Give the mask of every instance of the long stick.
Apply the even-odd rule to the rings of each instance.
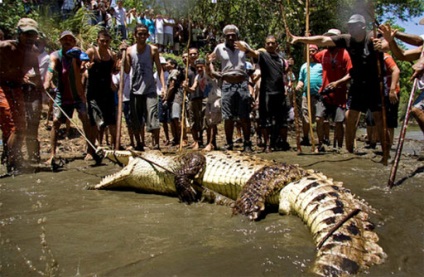
[[[383,136],[380,138],[382,146],[383,152],[383,165],[387,166],[388,162],[389,151],[388,144],[387,122],[386,113],[386,109],[384,91],[384,82],[381,69],[380,54],[378,51],[376,51],[377,65],[379,84],[379,91],[381,100],[382,112]],[[374,38],[377,38],[377,31],[376,29],[377,27],[375,23],[376,22],[375,17],[375,13],[373,3],[371,0],[371,10],[373,18],[372,17],[373,23],[373,34]]]
[[[310,132],[312,145],[311,151],[315,153],[315,141],[313,131],[312,120],[311,105],[310,84],[310,61],[309,48],[310,50],[309,44],[306,44],[307,66],[307,91],[308,111],[308,116],[310,128]],[[306,26],[305,35],[309,37],[309,0],[307,0],[306,3]]]
[[[185,105],[187,90],[185,89],[184,88],[183,93],[182,109],[181,122],[181,130],[179,151],[182,151],[183,141],[183,136],[185,129]],[[186,49],[186,53],[189,54],[189,52],[191,40],[191,29],[190,16],[188,19],[188,23],[189,33],[187,45]],[[187,57],[186,65],[185,80],[189,79],[188,78],[189,64],[189,55]]]
[[[401,154],[403,147],[404,141],[410,115],[410,110],[413,104],[414,99],[414,95],[418,84],[418,79],[416,78],[415,77],[412,89],[410,95],[406,111],[405,117],[399,137],[396,153],[395,157],[394,162],[391,169],[390,175],[387,186],[391,189],[394,185],[394,183],[400,159]]]
[[[298,154],[302,152],[300,141],[300,132],[299,115],[296,92],[291,86],[290,88],[293,98],[293,104],[292,102],[294,113],[295,130],[296,134],[296,142]],[[287,22],[283,4],[282,5],[281,1],[277,1],[279,5],[280,10],[283,20],[285,30],[286,34],[287,46],[287,52],[288,56],[291,56],[290,49],[289,38],[290,38],[289,34],[289,30]]]
[[[123,50],[122,53],[121,65],[120,72],[120,79],[118,93],[118,99],[117,120],[117,125],[116,123],[117,128],[116,133],[115,150],[119,150],[121,143],[121,131],[122,115],[123,97],[124,81],[124,71],[126,55],[126,50]]]

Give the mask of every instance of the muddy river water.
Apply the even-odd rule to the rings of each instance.
[[[75,160],[64,167],[63,171],[56,173],[42,172],[0,179],[0,276],[36,276],[40,274],[63,276],[308,276],[316,253],[310,232],[304,223],[296,216],[282,216],[273,211],[263,219],[254,223],[241,216],[231,216],[231,208],[205,203],[198,203],[189,206],[179,203],[177,198],[139,193],[132,191],[100,191],[84,190],[86,186],[98,183],[102,176],[118,171],[120,167],[107,161],[102,166],[94,167],[82,160]],[[375,162],[366,155],[337,154],[329,153],[322,155],[298,155],[292,151],[267,154],[266,158],[298,164],[303,167],[316,169],[339,181],[378,210],[378,214],[372,216],[380,242],[388,257],[384,264],[372,267],[364,273],[370,276],[422,276],[424,269],[424,162],[418,162],[416,156],[403,155],[396,179],[401,183],[390,191],[386,189],[390,168]],[[422,140],[405,147],[405,153],[424,147]]]

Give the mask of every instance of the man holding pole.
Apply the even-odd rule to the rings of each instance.
[[[382,114],[382,100],[380,94],[378,64],[383,65],[382,53],[377,52],[381,47],[381,41],[367,33],[365,18],[361,15],[355,14],[350,17],[348,24],[348,30],[349,34],[344,34],[337,36],[322,36],[300,37],[290,35],[293,43],[301,42],[308,44],[316,44],[321,46],[345,48],[349,52],[352,62],[352,68],[349,72],[351,77],[350,98],[350,104],[348,112],[346,116],[346,148],[350,153],[354,153],[354,141],[356,133],[356,125],[361,112],[365,112],[369,108],[373,113],[381,140],[388,140],[384,130]],[[383,158],[382,163],[387,165],[388,151],[388,143],[382,143],[383,147]]]

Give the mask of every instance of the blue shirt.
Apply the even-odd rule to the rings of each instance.
[[[320,89],[322,85],[322,67],[321,63],[310,63],[310,86],[311,84],[310,93],[312,95],[316,95]],[[301,67],[299,75],[299,81],[301,81],[304,83],[303,92],[303,96],[307,97],[307,85],[308,87],[307,80],[307,63],[304,63]]]

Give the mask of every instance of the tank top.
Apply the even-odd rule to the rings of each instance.
[[[131,83],[131,93],[137,95],[143,95],[156,94],[156,88],[155,81],[153,75],[153,62],[151,52],[151,45],[146,45],[144,50],[141,54],[137,52],[137,45],[132,45],[130,55],[132,64],[131,65],[132,70]]]
[[[111,57],[108,61],[100,60],[95,58],[92,67],[88,71],[87,94],[87,100],[98,99],[104,97],[108,95],[113,95],[113,92],[111,88],[112,76],[112,70],[114,65],[114,61]]]

